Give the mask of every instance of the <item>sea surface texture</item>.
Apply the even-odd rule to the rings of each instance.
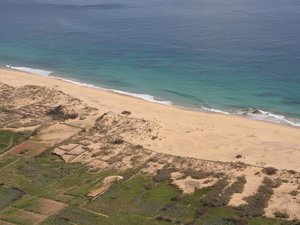
[[[159,101],[193,109],[207,109],[235,113],[246,108],[255,108],[263,110],[264,114],[254,115],[258,118],[297,125],[300,118],[300,0],[294,0],[108,0],[0,0],[0,64],[4,66],[8,65],[16,69],[31,71],[44,76],[53,76],[124,92],[140,94],[136,96],[153,101]]]

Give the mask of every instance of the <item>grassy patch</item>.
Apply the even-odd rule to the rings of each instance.
[[[154,180],[150,177],[137,174],[140,168],[117,173],[113,171],[100,171],[96,173],[89,172],[86,167],[79,163],[71,164],[65,163],[58,157],[48,154],[33,159],[29,157],[5,155],[0,158],[0,168],[6,166],[5,169],[0,170],[0,183],[6,184],[0,187],[0,197],[3,209],[0,213],[0,219],[17,224],[33,224],[40,221],[44,225],[63,224],[61,225],[78,224],[83,225],[87,224],[142,225],[183,224],[212,224],[220,225],[239,224],[244,212],[226,205],[229,198],[233,193],[242,191],[246,180],[241,177],[234,183],[229,186],[226,178],[221,179],[212,187],[205,189],[197,190],[194,194],[188,195],[184,194],[174,186],[170,184],[168,178],[172,169],[165,168]],[[275,184],[266,178],[256,194],[247,199],[247,206],[243,209],[251,213],[257,208],[261,211],[257,206],[267,201],[272,193]],[[101,187],[103,178],[112,175],[122,175],[124,179],[117,182],[101,195],[95,198],[85,196],[92,190]],[[248,219],[252,225],[261,224],[294,224],[278,219],[254,218],[250,217]],[[31,195],[16,201],[17,193],[12,192],[6,185],[17,187]],[[63,209],[56,213],[46,211],[56,205]],[[69,204],[68,206],[57,201]],[[49,215],[53,215],[43,221]]]
[[[24,193],[24,192],[18,189],[14,188],[7,187],[3,185],[0,185],[0,210],[4,208],[5,206],[9,205],[13,202],[19,199]]]
[[[31,225],[43,220],[44,218],[44,216],[40,215],[36,215],[29,212],[11,207],[10,208],[6,208],[6,209],[1,211],[0,215],[0,219],[2,219],[2,220],[16,224],[23,225]]]
[[[58,182],[68,176],[72,174],[77,172],[80,168],[82,164],[67,164],[55,156],[49,155],[49,156],[37,158],[24,158],[11,165],[4,170],[0,171],[0,182],[7,184],[7,185],[17,187],[24,190],[30,194],[34,194],[36,192],[44,189],[53,184]]]
[[[0,153],[3,152],[13,146],[17,143],[22,139],[23,135],[22,133],[8,131],[6,130],[0,130]]]
[[[51,217],[42,223],[42,225],[67,224],[71,224],[73,223],[83,225],[100,225],[107,224],[108,220],[106,217],[102,216],[80,209],[76,207],[69,207],[67,208],[62,210],[57,214]]]
[[[92,202],[85,206],[90,209],[95,210],[109,214],[112,213],[110,209],[114,208],[115,212],[119,212],[130,213],[147,216],[152,216],[158,214],[161,208],[166,204],[170,203],[172,197],[178,195],[180,192],[176,189],[172,187],[167,183],[161,183],[157,184],[150,190],[145,188],[145,185],[151,181],[151,178],[141,176],[137,176],[126,181],[120,185],[107,191]]]
[[[255,218],[250,221],[249,225],[294,225],[298,224],[290,221],[284,221],[276,219],[268,218]]]
[[[246,217],[260,217],[264,215],[264,210],[267,206],[268,202],[272,195],[274,193],[272,188],[274,184],[269,178],[265,177],[263,181],[263,183],[258,189],[257,193],[251,196],[246,197],[245,200],[247,204],[239,206],[238,208],[239,208],[241,214]]]
[[[10,154],[6,154],[1,157],[0,158],[0,169],[4,168],[6,166],[19,158],[18,156]]]

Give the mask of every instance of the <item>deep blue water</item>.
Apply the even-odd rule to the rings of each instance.
[[[54,71],[57,76],[66,77],[108,88],[129,92],[154,95],[157,100],[168,100],[177,105],[195,108],[205,107],[219,109],[232,112],[249,107],[256,108],[293,118],[300,118],[300,0],[294,0],[108,0],[0,0],[0,64],[44,69]]]

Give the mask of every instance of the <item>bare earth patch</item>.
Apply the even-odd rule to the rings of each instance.
[[[196,190],[206,188],[212,186],[216,183],[218,179],[216,178],[215,178],[195,179],[189,176],[183,179],[175,180],[174,179],[172,183],[178,187],[180,189],[186,194],[191,194],[195,192]]]
[[[16,146],[9,151],[9,153],[14,154],[24,154],[28,155],[33,156],[40,154],[42,152],[47,149],[47,147],[51,146],[51,144],[47,142],[28,141],[27,141],[24,142]]]
[[[60,202],[48,199],[43,198],[39,198],[37,201],[38,207],[39,205],[39,209],[41,212],[41,214],[46,215],[52,215],[59,211],[63,208],[67,206],[67,204]]]
[[[257,191],[259,187],[262,183],[263,177],[254,175],[255,174],[247,174],[249,175],[245,175],[246,179],[247,182],[245,183],[243,192],[241,193],[234,193],[228,205],[237,206],[244,204],[248,204],[243,199],[246,197],[254,195]]]
[[[55,144],[61,142],[61,141],[66,139],[79,132],[81,130],[78,128],[76,128],[59,123],[56,124],[51,126],[46,129],[42,130],[40,134],[39,132],[38,139],[40,140],[50,142],[53,144]]]
[[[288,183],[282,183],[278,188],[274,188],[274,193],[271,198],[268,206],[266,209],[266,216],[273,217],[275,212],[280,212],[287,213],[289,216],[288,220],[289,219],[300,219],[300,194],[298,193],[296,196],[292,195],[291,192],[296,190],[299,192],[299,189],[297,190],[298,186],[299,185]]]
[[[100,188],[94,190],[90,192],[87,196],[94,197],[98,196],[98,195],[102,194],[115,182],[119,180],[121,180],[124,178],[121,176],[109,176],[105,178],[104,178],[102,182],[103,184],[104,185]]]

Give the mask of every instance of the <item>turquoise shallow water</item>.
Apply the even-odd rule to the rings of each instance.
[[[0,0],[0,64],[20,67],[37,68],[55,72],[51,75],[80,81],[106,88],[132,93],[147,94],[151,96],[139,96],[149,99],[152,95],[156,100],[169,101],[176,105],[197,109],[204,108],[220,110],[233,113],[245,108],[258,108],[271,114],[264,114],[261,119],[272,118],[272,114],[282,115],[294,122],[300,118],[300,2],[296,0],[207,0],[155,0],[139,1],[135,0],[109,1],[90,0],[85,1],[73,0],[64,1],[48,0]]]

